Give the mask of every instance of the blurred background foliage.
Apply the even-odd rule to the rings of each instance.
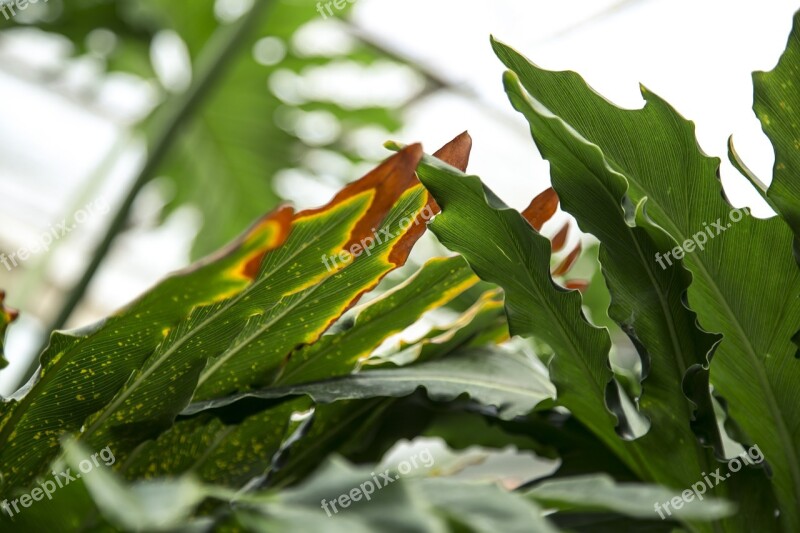
[[[340,67],[363,72],[400,66],[370,44],[339,34],[339,47],[314,46],[318,34],[305,26],[321,17],[312,2],[276,1],[259,10],[221,65],[215,65],[215,79],[205,81],[214,89],[198,105],[197,115],[186,118],[173,146],[153,174],[165,177],[172,188],[163,215],[167,216],[179,206],[189,204],[200,209],[203,222],[203,239],[196,241],[191,256],[197,258],[221,247],[266,210],[282,199],[271,183],[280,170],[302,169],[314,174],[314,158],[345,156],[352,165],[366,159],[351,138],[363,128],[381,128],[387,136],[398,128],[400,108],[374,94],[366,103],[326,91],[306,79]],[[201,0],[191,2],[143,1],[53,1],[35,6],[5,24],[4,36],[31,24],[70,39],[74,61],[88,60],[109,74],[122,72],[147,81],[155,94],[150,107],[131,127],[146,136],[151,145],[158,137],[172,105],[189,89],[193,79],[219,46],[231,24],[248,5],[241,2]],[[77,95],[88,106],[95,104],[98,85]],[[59,71],[40,72],[51,83],[58,83]],[[414,97],[412,88],[404,98]]]
[[[325,23],[313,2],[288,0],[256,2],[229,0],[166,1],[54,0],[32,4],[9,20],[0,20],[0,52],[7,70],[109,119],[119,127],[119,133],[97,164],[59,214],[68,215],[99,194],[109,197],[117,218],[98,222],[83,251],[94,262],[79,259],[72,275],[47,290],[46,280],[59,256],[52,252],[34,260],[15,281],[11,302],[51,323],[43,331],[63,327],[90,287],[91,279],[120,234],[139,225],[155,227],[177,213],[190,214],[192,228],[184,233],[184,241],[190,241],[190,260],[200,258],[222,247],[258,217],[285,200],[310,204],[321,202],[384,155],[380,144],[398,130],[403,107],[420,95],[436,89],[441,83],[358,35],[351,25]],[[31,61],[32,44],[59,48],[58,60]],[[107,179],[116,166],[133,158],[128,175],[116,181]],[[81,317],[101,316],[127,300],[113,302]],[[15,56],[14,50],[24,48],[25,56]],[[390,90],[374,90],[389,83]]]

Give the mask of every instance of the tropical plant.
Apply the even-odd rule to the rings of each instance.
[[[345,187],[325,207],[297,212],[284,206],[264,216],[228,247],[164,281],[109,318],[82,330],[53,332],[34,380],[3,404],[0,414],[0,489],[20,510],[1,513],[4,531],[212,530],[219,531],[699,531],[800,531],[800,272],[795,255],[800,205],[798,142],[800,13],[786,51],[774,71],[755,74],[755,110],[777,153],[770,187],[750,172],[731,147],[730,157],[779,214],[765,221],[737,211],[726,199],[718,177],[720,161],[701,152],[691,122],[643,87],[644,107],[623,110],[597,95],[576,73],[545,71],[499,40],[491,44],[507,69],[503,82],[512,105],[528,121],[536,146],[551,165],[552,186],[521,212],[506,206],[478,177],[465,174],[472,140],[464,133],[431,156],[418,145],[388,144],[396,153],[363,178]],[[420,436],[439,436],[452,448],[513,446],[562,461],[554,474],[530,480],[513,490],[463,481],[440,466],[400,480],[397,474],[365,502],[363,485],[386,467],[380,460],[396,442]],[[580,255],[580,247],[554,260],[567,239],[563,230],[550,239],[540,232],[559,202],[596,241],[600,271],[588,282],[563,279]],[[389,291],[373,291],[387,274],[403,265],[427,226],[455,256],[433,259]],[[415,340],[378,348],[431,312],[447,313],[451,322]],[[639,354],[642,369],[632,373],[616,364],[615,354],[627,341]],[[112,468],[84,464],[100,450],[113,452]],[[339,501],[343,512],[326,516],[325,499]],[[2,332],[16,315],[3,307]],[[43,487],[57,479],[59,487],[43,497]],[[85,473],[60,486],[65,473]],[[668,267],[657,260],[671,252]]]
[[[140,191],[157,180],[165,192],[161,219],[188,205],[200,213],[202,239],[193,241],[192,258],[201,258],[229,242],[250,222],[285,199],[276,187],[276,177],[289,170],[313,177],[323,173],[315,161],[333,158],[348,170],[329,173],[325,178],[344,182],[356,176],[365,158],[351,138],[364,130],[394,132],[399,126],[402,107],[376,97],[371,102],[355,103],[332,94],[303,92],[306,77],[328,70],[350,68],[367,74],[393,65],[415,74],[425,82],[406,99],[410,102],[419,91],[438,88],[440,82],[403,63],[364,38],[351,37],[349,45],[329,50],[298,46],[303,30],[319,18],[312,1],[258,0],[248,8],[246,2],[199,0],[184,5],[162,0],[129,1],[105,0],[50,1],[31,5],[22,16],[0,19],[0,36],[7,37],[33,29],[69,43],[71,54],[60,67],[18,66],[11,72],[79,102],[83,107],[107,112],[124,132],[79,196],[93,196],[107,171],[140,138],[147,149],[144,161],[119,201],[119,206],[92,258],[57,315],[50,320],[50,330],[64,327],[117,237],[129,227],[131,210]],[[103,106],[103,86],[113,78],[136,79],[154,89],[154,101],[134,118],[117,116]],[[187,80],[176,84],[153,59],[168,42],[176,42],[169,51],[176,56],[183,50]],[[103,75],[71,91],[62,88],[72,65],[78,61],[90,62]],[[23,295],[15,294],[15,301],[24,308],[37,293],[31,288],[47,270],[45,261],[29,275]],[[331,123],[334,135],[309,141],[304,134],[310,121]]]

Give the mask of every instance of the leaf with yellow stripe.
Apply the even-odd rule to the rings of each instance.
[[[268,251],[280,245],[288,232],[292,214],[288,209],[281,209],[259,221],[239,239],[212,258],[167,278],[155,288],[104,321],[82,330],[67,332],[55,332],[41,358],[41,367],[32,386],[0,406],[0,462],[2,486],[14,486],[28,483],[58,453],[60,436],[65,432],[77,431],[91,414],[106,405],[163,340],[165,334],[195,308],[225,299],[247,287],[254,262]]]
[[[60,434],[82,430],[81,438],[96,448],[110,445],[122,461],[137,444],[164,431],[193,396],[207,398],[270,384],[287,356],[301,346],[315,342],[330,325],[389,272],[404,263],[414,243],[425,230],[424,217],[435,208],[413,173],[422,152],[417,144],[392,157],[362,179],[346,187],[325,207],[295,214],[286,207],[265,218],[228,249],[184,273],[169,278],[117,315],[85,331],[55,334],[41,361],[43,366],[37,382],[25,396],[4,406],[0,432],[0,458],[6,485],[26,484],[43,469],[56,452]],[[344,256],[343,249],[353,254],[348,260],[326,265],[324,257]],[[455,141],[465,160],[469,146],[460,138]]]
[[[249,479],[266,471],[284,439],[292,412],[307,410],[312,404],[305,399],[275,405],[260,402],[258,406],[237,409],[234,417],[203,414],[180,420],[156,440],[141,447],[126,467],[125,475],[132,479],[182,473],[191,470],[205,480],[238,487]],[[479,281],[461,257],[433,259],[405,283],[365,305],[351,328],[322,337],[317,343],[305,347],[292,355],[280,378],[275,381],[274,387],[344,376],[354,371],[363,359],[391,335],[413,324],[426,312],[446,304]]]

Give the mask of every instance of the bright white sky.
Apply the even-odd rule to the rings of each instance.
[[[787,0],[752,1],[734,0],[547,0],[426,0],[357,0],[353,14],[355,23],[379,41],[430,68],[468,92],[478,93],[481,103],[446,92],[415,104],[408,113],[406,130],[397,138],[405,142],[422,141],[430,152],[466,128],[475,139],[471,171],[478,174],[511,206],[523,207],[549,183],[547,166],[539,157],[521,118],[512,111],[501,88],[502,67],[488,46],[490,33],[511,45],[545,68],[577,70],[601,93],[622,106],[640,106],[639,81],[669,101],[688,118],[694,119],[703,150],[723,159],[723,181],[733,204],[754,206],[756,215],[767,216],[770,211],[726,160],[726,139],[732,133],[744,161],[768,183],[774,156],[752,112],[751,71],[772,69],[785,45],[796,4]],[[13,64],[0,60],[0,94],[4,95],[3,119],[0,123],[0,245],[9,250],[25,244],[71,209],[83,206],[78,192],[114,144],[121,127],[98,110],[90,111],[50,90],[19,80]],[[168,228],[127,237],[90,294],[94,307],[81,316],[83,322],[125,303],[166,273],[186,264],[193,217],[185,213],[170,221]],[[51,278],[56,286],[69,284],[69,272],[78,272],[89,246],[84,234],[76,230],[78,245],[61,246]],[[135,150],[110,170],[103,195],[112,201],[135,166]],[[103,95],[108,107],[146,97],[147,89],[131,92],[131,84],[119,82]],[[25,366],[15,355],[34,341],[23,332],[37,326],[33,319],[24,327],[24,318],[8,349],[14,368]],[[24,63],[48,64],[55,53],[32,46],[25,47]],[[0,283],[11,290],[12,305],[19,280],[0,269]],[[14,370],[0,374],[0,394],[13,375]],[[102,219],[86,223],[86,230],[102,228]]]

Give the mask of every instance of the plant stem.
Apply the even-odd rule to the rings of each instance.
[[[192,119],[207,97],[229,68],[241,46],[258,25],[270,0],[256,0],[251,10],[229,26],[217,30],[201,53],[195,69],[196,75],[189,89],[184,93],[173,97],[162,106],[163,112],[157,132],[149,144],[148,157],[118,209],[80,279],[68,294],[58,314],[46,330],[49,334],[64,327],[74,310],[82,300],[94,276],[110,250],[115,239],[124,229],[132,206],[138,194],[147,183],[152,180],[178,137],[182,128]],[[39,365],[38,356],[47,346],[49,336],[36,353],[22,379],[22,385]]]

